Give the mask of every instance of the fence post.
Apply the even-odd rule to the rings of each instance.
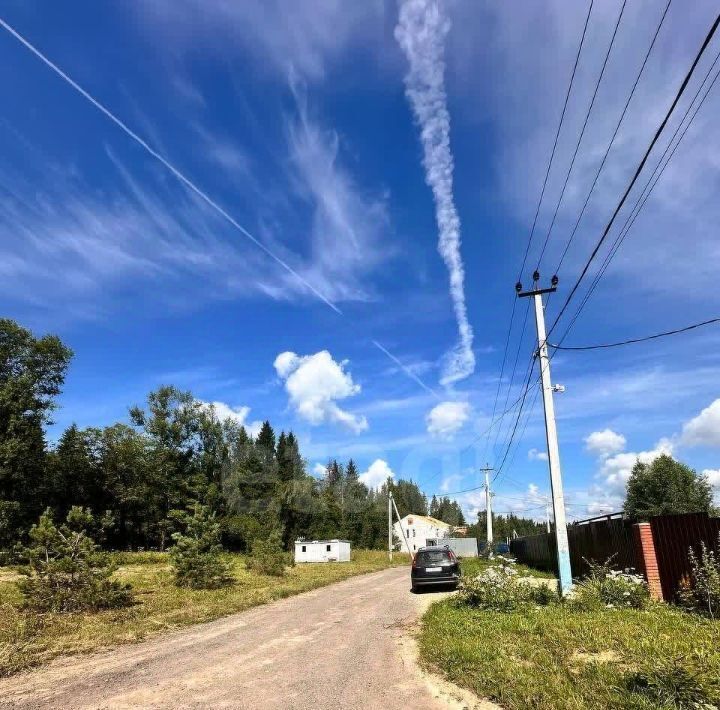
[[[663,594],[651,525],[647,522],[633,524],[633,536],[636,554],[636,558],[641,569],[639,571],[643,573],[646,579],[651,596],[655,599],[659,600],[663,600]]]

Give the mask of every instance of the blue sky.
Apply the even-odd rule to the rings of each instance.
[[[26,0],[7,0],[0,17],[191,182],[195,192],[7,31],[0,30],[0,72],[6,99],[0,108],[0,233],[4,254],[0,291],[4,313],[39,332],[56,332],[76,351],[50,438],[72,422],[96,426],[127,418],[127,408],[159,384],[174,383],[249,425],[263,419],[297,432],[311,471],[330,457],[355,458],[371,485],[388,473],[416,480],[428,494],[478,486],[480,464],[499,464],[513,416],[488,438],[479,437],[491,420],[513,295],[587,7],[558,0],[532,4],[519,13],[511,3],[414,0],[395,2],[173,0],[63,4]],[[567,387],[556,399],[564,479],[573,518],[618,508],[626,475],[635,460],[670,451],[720,484],[720,333],[710,328],[689,335],[612,351],[559,353],[553,360],[553,378]],[[713,121],[720,103],[715,87],[567,340],[568,345],[620,340],[717,316],[720,133]],[[707,1],[672,5],[560,274],[560,297],[573,283],[673,96],[718,9]],[[541,268],[544,279],[552,275],[666,3],[629,0]],[[524,279],[535,267],[621,4],[608,0],[594,9]],[[505,468],[496,482],[496,509],[541,514],[548,481],[541,407],[532,390]],[[522,301],[510,340],[510,365],[520,351],[515,382],[502,378],[498,408],[517,399],[532,346],[532,314],[521,342]],[[720,48],[716,39],[688,89],[690,98]],[[471,516],[482,506],[480,491],[457,496]],[[562,300],[557,296],[546,307],[552,321]]]

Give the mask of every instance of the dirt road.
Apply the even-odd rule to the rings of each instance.
[[[41,669],[0,681],[0,708],[129,708],[202,708],[369,709],[466,707],[466,703],[456,703],[419,671],[412,660],[412,642],[408,637],[410,628],[437,594],[411,595],[407,568],[396,568],[355,578],[212,622],[104,653],[56,661]]]

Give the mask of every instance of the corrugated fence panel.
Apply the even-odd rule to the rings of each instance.
[[[650,519],[650,523],[663,593],[665,600],[673,600],[683,579],[689,577],[691,571],[688,558],[689,548],[693,549],[699,558],[702,542],[708,547],[717,550],[720,531],[720,518],[711,518],[705,513],[690,514],[659,516]]]
[[[622,569],[637,567],[632,532],[632,524],[617,515],[609,516],[568,525],[568,538],[573,576],[581,576],[587,572],[588,568],[587,562],[603,563],[609,559],[612,566]],[[517,538],[510,543],[512,553],[524,564],[557,572],[555,533],[545,533],[537,535]]]

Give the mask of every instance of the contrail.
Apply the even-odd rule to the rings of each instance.
[[[453,176],[454,164],[450,146],[450,117],[448,112],[444,82],[444,40],[451,24],[443,14],[441,3],[436,0],[400,0],[399,20],[395,32],[395,37],[409,61],[409,70],[405,78],[406,94],[419,127],[424,154],[423,160],[426,176],[426,182],[433,192],[439,233],[438,250],[448,269],[450,280],[450,290],[459,332],[459,341],[452,351],[446,354],[441,383],[448,384],[463,379],[473,373],[475,366],[475,357],[472,349],[473,331],[468,321],[464,290],[464,270],[460,249],[460,223],[453,197]]]

